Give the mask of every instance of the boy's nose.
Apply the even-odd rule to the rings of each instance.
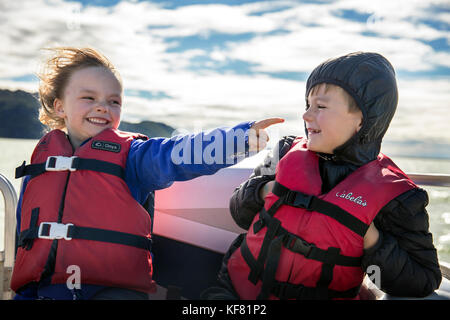
[[[308,122],[312,121],[312,115],[311,108],[310,108],[304,112],[302,117],[304,121]]]

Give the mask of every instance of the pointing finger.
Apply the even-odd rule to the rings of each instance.
[[[284,122],[285,120],[282,118],[269,118],[255,122],[252,126],[251,129],[258,130],[264,129],[272,125]]]

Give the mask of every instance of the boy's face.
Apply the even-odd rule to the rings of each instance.
[[[362,111],[350,113],[347,99],[342,88],[332,85],[319,84],[317,90],[311,90],[308,97],[309,107],[303,115],[308,133],[307,148],[311,151],[332,154],[334,149],[342,145],[352,137],[361,128],[362,122]]]
[[[117,129],[120,123],[121,108],[122,100],[122,88],[120,83],[111,71],[102,67],[88,67],[76,71],[71,75],[64,91],[62,99],[55,99],[54,105],[57,115],[64,119],[70,140],[75,149],[85,140],[94,136],[108,128],[112,128]]]

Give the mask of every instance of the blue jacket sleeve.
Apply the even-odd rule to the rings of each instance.
[[[192,134],[180,135],[170,138],[153,138],[145,141],[139,140],[133,141],[128,155],[126,171],[126,180],[132,194],[138,201],[142,201],[140,194],[145,195],[154,190],[167,188],[175,181],[183,181],[195,178],[199,176],[213,174],[219,170],[237,163],[248,155],[248,130],[254,122],[244,122],[232,128],[219,128],[209,131]]]

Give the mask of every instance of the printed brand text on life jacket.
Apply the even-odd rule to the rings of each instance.
[[[363,200],[362,196],[353,196],[353,194],[352,192],[346,193],[345,189],[342,193],[337,192],[336,195],[336,197],[345,199],[353,202],[364,207],[368,204],[367,203],[365,200]]]

